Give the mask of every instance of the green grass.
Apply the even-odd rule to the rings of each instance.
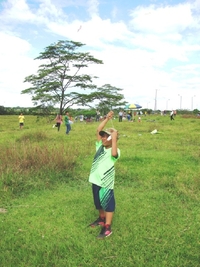
[[[0,213],[0,262],[2,267],[44,267],[84,267],[88,266],[109,267],[119,266],[154,267],[200,267],[200,178],[200,153],[199,149],[200,141],[200,120],[194,117],[190,118],[176,117],[172,123],[168,117],[157,116],[143,117],[141,123],[136,122],[132,123],[114,121],[114,126],[120,131],[119,147],[121,151],[121,157],[116,166],[116,180],[115,187],[116,209],[112,226],[113,234],[104,240],[97,240],[96,237],[99,233],[99,228],[92,229],[86,226],[98,216],[92,202],[91,186],[88,182],[88,177],[94,152],[95,134],[97,123],[73,124],[71,134],[66,137],[64,125],[59,133],[53,128],[51,124],[42,119],[36,122],[36,118],[27,116],[24,131],[19,131],[16,118],[0,116],[0,147],[1,151],[0,160],[0,178],[1,197],[0,208],[6,209],[7,213]],[[150,132],[156,128],[160,133],[153,136]]]

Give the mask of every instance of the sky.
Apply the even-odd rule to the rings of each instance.
[[[126,101],[138,104],[145,108],[165,110],[178,109],[200,109],[200,0],[168,0],[162,1],[156,0],[49,0],[0,0],[0,106],[11,107],[33,107],[31,96],[21,94],[22,89],[30,88],[30,84],[24,82],[25,77],[32,74],[36,74],[38,67],[42,62],[34,60],[48,46],[60,40],[73,40],[85,44],[84,49],[96,58],[103,61],[104,65],[94,65],[84,71],[99,78],[94,80],[98,87],[108,84],[121,89]]]

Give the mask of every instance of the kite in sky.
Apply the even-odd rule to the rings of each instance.
[[[77,31],[78,32],[81,30],[82,26],[81,24],[79,28]]]

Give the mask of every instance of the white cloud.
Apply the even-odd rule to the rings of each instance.
[[[174,6],[163,6],[159,7],[152,5],[147,8],[143,7],[139,7],[132,11],[131,14],[132,19],[131,22],[133,29],[142,31],[143,32],[149,32],[159,34],[174,33],[172,32],[182,31],[187,28],[187,26],[192,24],[194,21],[191,10],[191,5],[186,3],[181,4]]]
[[[0,40],[1,38],[0,47],[0,62],[1,60],[0,69],[1,76],[0,83],[0,90],[4,92],[1,93],[1,102],[0,104],[4,103],[10,106],[19,106],[17,105],[26,106],[32,106],[31,102],[30,97],[21,95],[21,90],[25,89],[28,85],[24,83],[24,78],[30,74],[36,72],[38,67],[38,63],[34,60],[30,53],[32,48],[28,42],[10,34],[0,32]]]
[[[25,0],[7,0],[4,5],[5,8],[3,14],[3,18],[6,20],[15,21],[13,20],[25,21],[29,20],[30,21],[34,18],[34,14],[31,12],[29,7]]]
[[[88,11],[91,17],[98,16],[98,9],[99,1],[97,0],[89,0],[87,1]]]

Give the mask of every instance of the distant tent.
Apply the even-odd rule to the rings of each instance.
[[[139,109],[143,107],[138,104],[129,104],[125,106],[124,109],[124,110],[133,109]]]

